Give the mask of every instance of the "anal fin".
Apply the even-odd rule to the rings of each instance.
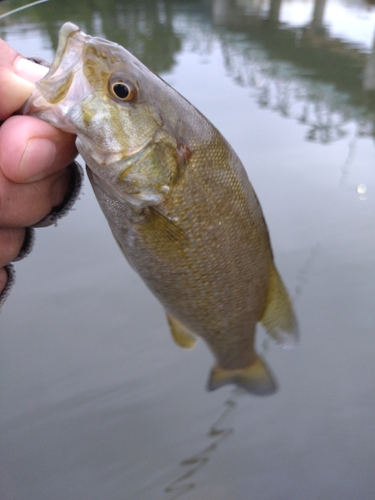
[[[187,349],[194,347],[197,339],[196,335],[193,333],[178,320],[169,314],[167,312],[167,318],[168,322],[174,341],[181,347]]]
[[[255,395],[270,395],[276,392],[277,388],[277,384],[273,376],[264,361],[258,356],[253,363],[247,367],[240,369],[228,370],[220,368],[218,365],[215,365],[211,372],[207,387],[209,391],[211,391],[228,384],[233,384],[244,389],[248,392]]]

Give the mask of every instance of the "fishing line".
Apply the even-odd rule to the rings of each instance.
[[[43,3],[48,1],[50,0],[38,0],[36,1],[31,3],[20,7],[12,10],[4,14],[0,15],[0,19],[2,19],[11,15],[17,12],[21,11],[30,7],[35,6],[41,3]]]

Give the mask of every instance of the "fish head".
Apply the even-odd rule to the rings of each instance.
[[[77,135],[77,148],[91,170],[100,181],[102,185],[120,200],[127,199],[136,205],[157,204],[165,193],[169,191],[168,185],[177,174],[176,168],[163,169],[161,165],[152,167],[152,173],[150,177],[150,165],[143,161],[146,171],[139,167],[135,175],[130,167],[146,157],[157,143],[176,148],[176,139],[165,131],[161,94],[166,91],[167,84],[149,70],[135,57],[122,46],[104,39],[87,35],[71,22],[62,25],[56,54],[48,73],[36,84],[36,88],[24,107],[23,113],[42,119],[60,129]]]

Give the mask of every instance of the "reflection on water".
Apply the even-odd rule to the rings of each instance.
[[[246,11],[242,8],[228,8],[225,16],[217,21],[236,32],[236,38],[228,38],[227,32],[222,38],[222,45],[228,70],[238,84],[250,87],[255,91],[255,97],[260,106],[271,109],[286,117],[292,117],[308,127],[306,139],[319,142],[327,143],[346,136],[348,132],[344,127],[354,121],[357,125],[356,135],[374,135],[374,100],[372,94],[361,92],[362,88],[370,90],[375,81],[370,70],[372,58],[355,46],[343,40],[333,38],[323,25],[324,9],[328,2],[316,0],[313,13],[312,20],[303,26],[291,27],[278,23],[282,1],[271,2],[271,7],[267,16],[260,21],[258,15],[244,15]],[[246,39],[238,38],[238,32],[246,33]]]
[[[49,38],[53,48],[57,47],[57,28],[65,20],[72,19],[87,33],[112,39],[126,47],[155,72],[167,71],[173,67],[182,42],[187,43],[194,50],[209,52],[215,41],[219,41],[227,69],[238,85],[248,86],[252,89],[259,106],[271,109],[285,117],[294,118],[307,127],[306,138],[313,141],[328,143],[346,136],[349,132],[346,127],[354,121],[356,125],[356,136],[373,136],[375,103],[373,91],[375,87],[374,56],[375,52],[372,46],[370,55],[360,45],[332,36],[324,24],[324,14],[329,3],[325,0],[314,0],[310,21],[303,25],[295,26],[279,21],[283,4],[282,0],[235,2],[231,0],[213,0],[204,3],[203,12],[199,1],[164,1],[144,0],[138,1],[94,0],[92,10],[88,13],[86,3],[68,0],[59,6],[58,14],[53,0],[41,8],[25,13],[29,21],[36,23],[43,34]],[[13,18],[4,20],[11,26],[20,21]],[[184,16],[181,12],[187,10],[189,14]],[[41,15],[44,23],[39,27]],[[18,30],[29,29],[21,25]]]
[[[223,411],[210,427],[207,436],[210,440],[210,444],[200,451],[192,456],[181,461],[179,465],[184,469],[183,473],[163,490],[170,495],[167,500],[175,500],[196,487],[193,476],[201,470],[208,462],[212,454],[222,442],[230,436],[234,430],[232,427],[222,427],[228,425],[227,421],[230,414],[234,411],[237,406],[238,397],[244,393],[240,389],[236,388],[232,390],[232,396],[225,400]]]
[[[276,261],[296,304],[303,342],[295,354],[281,356],[260,331],[259,342],[280,379],[281,392],[266,401],[243,398],[233,392],[204,393],[202,386],[211,357],[201,344],[192,356],[178,350],[170,341],[162,311],[118,253],[88,185],[73,214],[54,229],[38,231],[35,252],[17,267],[17,283],[1,314],[0,363],[0,494],[1,500],[53,500],[151,499],[222,500],[327,498],[338,500],[373,498],[374,391],[373,385],[374,263],[374,53],[375,7],[359,1],[165,0],[51,1],[0,20],[0,35],[24,54],[52,58],[61,24],[70,19],[87,32],[117,41],[165,78],[215,123],[240,155],[262,203],[270,229]],[[12,0],[0,3],[0,14],[26,2]]]

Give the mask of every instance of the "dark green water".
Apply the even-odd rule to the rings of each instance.
[[[375,29],[375,10],[364,2],[320,1],[286,1],[68,0],[50,1],[0,20],[0,36],[22,53],[52,59],[61,23],[70,20],[92,35],[104,36],[125,46],[196,105],[221,131],[241,157],[265,212],[277,265],[294,299],[301,330],[301,344],[295,352],[284,352],[266,340],[260,328],[257,343],[279,380],[280,391],[269,399],[244,396],[228,387],[209,394],[204,388],[213,359],[202,341],[191,353],[180,350],[171,339],[162,308],[123,259],[111,235],[88,182],[74,211],[55,228],[38,230],[34,253],[16,266],[17,282],[0,315],[0,500],[230,500],[371,500],[374,495],[374,451],[375,419],[374,379],[375,177],[374,119],[375,61],[372,41]],[[23,4],[12,0],[0,3],[0,14]]]

